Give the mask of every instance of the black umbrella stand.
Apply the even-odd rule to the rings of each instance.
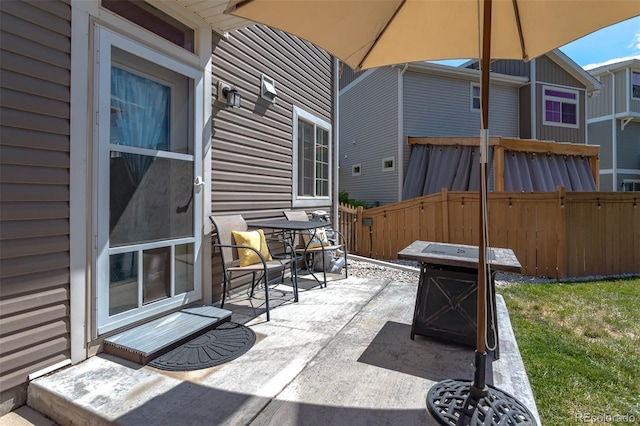
[[[430,412],[441,424],[454,426],[471,425],[537,425],[535,418],[529,410],[513,396],[495,387],[486,384],[486,281],[488,274],[486,254],[487,221],[485,205],[488,143],[489,139],[488,124],[489,90],[492,0],[484,0],[481,76],[481,96],[482,128],[480,140],[480,183],[479,187],[480,225],[479,257],[478,262],[477,321],[477,336],[475,358],[475,372],[473,381],[447,379],[432,386],[427,395],[427,405]]]

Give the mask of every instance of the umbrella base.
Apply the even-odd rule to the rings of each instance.
[[[429,410],[440,424],[453,426],[468,425],[537,425],[536,421],[531,412],[511,395],[490,385],[485,395],[476,400],[471,395],[471,385],[469,381],[447,379],[437,383],[429,390],[426,401]]]

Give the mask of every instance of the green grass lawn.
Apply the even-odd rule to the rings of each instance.
[[[594,424],[640,424],[640,278],[631,279],[577,283],[515,284],[497,291],[504,296],[543,425]]]

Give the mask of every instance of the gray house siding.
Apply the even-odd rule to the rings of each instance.
[[[404,135],[418,137],[478,137],[480,132],[480,116],[479,112],[471,110],[471,81],[467,80],[413,72],[406,72],[404,80]],[[490,108],[489,127],[491,136],[518,137],[519,132],[518,93],[517,88],[492,84],[490,91]]]
[[[325,52],[294,36],[258,25],[231,32],[228,40],[214,34],[213,49],[213,79],[212,200],[211,211],[218,214],[241,212],[246,218],[280,217],[283,210],[292,209],[292,186],[293,172],[292,159],[293,105],[331,123],[333,115],[333,58]],[[242,107],[238,109],[227,108],[217,100],[217,84],[220,79],[238,88],[242,96]],[[262,73],[274,79],[277,97],[275,104],[259,97]],[[330,209],[331,201],[319,208]],[[305,61],[295,60],[304,55]]]
[[[628,72],[628,69],[623,70],[617,71],[613,74],[615,74],[615,93],[615,105],[616,113],[625,113],[628,109],[628,99],[630,98],[630,94],[627,88],[626,80]]]
[[[601,174],[600,177],[600,190],[603,191],[612,191],[613,189],[613,176],[610,174]]]
[[[611,120],[606,120],[588,124],[589,140],[589,145],[600,145],[599,158],[599,169],[608,169],[612,168],[613,159],[612,150],[612,142],[611,138],[612,128],[612,124]]]
[[[584,89],[584,85],[581,83],[558,64],[546,56],[541,56],[535,60],[536,74],[536,80],[539,82],[553,83],[559,85]]]
[[[634,121],[628,123],[622,131],[619,124],[616,126],[617,158],[618,167],[622,169],[633,169],[640,170],[640,121]]]
[[[509,75],[515,76],[526,77],[530,77],[530,63],[519,60],[497,60],[492,62],[490,67],[492,72]]]
[[[29,374],[70,358],[69,309],[69,187],[71,10],[68,1],[4,1],[0,1],[0,87],[1,91],[0,122],[0,310],[2,314],[0,321],[0,389],[3,405],[20,402],[20,393],[24,392]]]
[[[588,105],[587,112],[589,119],[592,118],[604,116],[612,114],[612,101],[611,96],[613,81],[613,77],[610,75],[601,75],[599,80],[603,86],[599,93],[589,97],[587,101]],[[588,136],[591,140],[591,135]]]
[[[340,85],[339,89],[341,90],[355,80],[366,71],[361,71],[357,72],[353,70],[347,65],[341,62],[340,61],[340,66],[339,71],[340,75],[339,77],[340,81]]]
[[[350,198],[362,200],[372,204],[385,204],[398,201],[398,160],[398,120],[398,68],[384,67],[376,70],[340,96],[340,104],[340,190],[349,193]],[[382,158],[396,156],[396,169],[392,171],[382,172]],[[352,176],[352,167],[356,164],[361,164],[361,176]]]

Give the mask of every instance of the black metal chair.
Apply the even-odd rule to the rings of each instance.
[[[252,278],[249,297],[253,297],[254,289],[260,282],[264,282],[265,294],[265,302],[267,321],[270,321],[269,304],[269,286],[275,283],[284,281],[284,272],[288,266],[291,271],[291,279],[293,286],[294,300],[298,302],[298,288],[297,271],[295,263],[296,258],[290,242],[281,239],[265,238],[269,254],[265,256],[260,249],[252,246],[236,244],[232,231],[247,232],[248,226],[242,215],[226,215],[222,216],[209,216],[215,228],[217,242],[212,245],[220,250],[224,279],[221,307],[224,307],[225,299],[231,287],[231,280],[233,276],[251,274]],[[258,262],[241,267],[241,258],[238,249],[247,249],[257,255]],[[271,249],[268,244],[276,243],[283,244],[283,249],[275,256],[271,256]],[[272,272],[279,272],[277,278],[268,279]],[[285,256],[281,253],[290,253]]]
[[[311,263],[314,264],[318,261],[316,256],[321,256],[321,263],[323,275],[323,281],[325,288],[327,282],[326,278],[327,268],[327,254],[338,251],[344,253],[344,264],[345,278],[348,278],[347,253],[347,242],[343,234],[336,230],[331,228],[328,222],[325,231],[329,230],[334,236],[333,240],[324,242],[322,244],[312,245],[313,238],[317,234],[316,230],[303,231],[302,234],[296,237],[297,241],[293,241],[293,245],[296,252],[301,254],[305,261],[305,265],[308,271],[313,274],[312,268],[307,260],[308,255],[312,259]],[[305,221],[309,221],[309,217],[305,211],[284,211],[284,215],[288,220]]]

